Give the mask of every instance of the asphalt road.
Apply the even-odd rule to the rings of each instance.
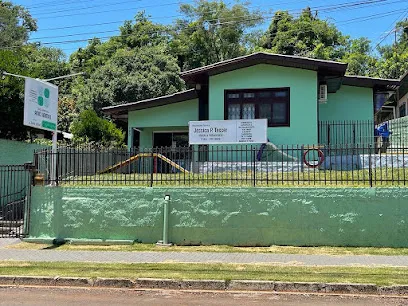
[[[226,306],[239,305],[255,305],[259,306],[270,305],[278,305],[289,306],[300,305],[304,306],[321,305],[359,306],[366,305],[372,306],[381,305],[408,305],[408,299],[400,298],[361,296],[329,296],[297,294],[248,293],[198,292],[188,292],[161,290],[149,291],[98,289],[47,288],[32,288],[14,287],[10,288],[2,287],[0,290],[0,305],[4,305],[11,306],[15,305],[46,306],[57,305],[61,306],[72,305],[79,306],[84,305],[88,306],[105,305],[114,306],[119,305],[124,306],[128,305],[175,306],[196,306],[201,305],[205,306],[220,305]]]

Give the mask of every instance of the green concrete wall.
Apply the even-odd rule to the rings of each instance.
[[[153,243],[161,239],[164,195],[171,195],[169,226],[169,241],[178,244],[218,244],[241,245],[288,245],[313,246],[322,245],[345,246],[375,246],[408,247],[408,188],[402,188],[206,188],[113,188],[91,187],[87,188],[33,187],[30,223],[30,238],[62,238],[127,239],[149,243]]]
[[[290,87],[290,127],[276,127],[268,128],[268,137],[273,144],[312,144],[317,143],[317,73],[313,71],[263,64],[253,66],[228,72],[210,77],[209,82],[209,120],[224,120],[224,90],[236,89],[271,88]]]
[[[373,95],[373,88],[368,88],[358,87],[342,85],[340,89],[335,93],[328,94],[328,100],[326,104],[319,104],[319,120],[325,121],[330,120],[330,121],[359,120],[374,120]]]
[[[5,168],[0,171],[0,207],[15,200],[19,200],[25,196],[27,188],[30,182],[30,176],[28,172],[23,170],[20,168],[12,168],[15,170],[11,171],[9,167],[7,172]],[[10,140],[0,139],[0,165],[21,165],[25,163],[33,161],[34,151],[38,149],[47,148],[45,146]]]
[[[24,142],[0,139],[0,165],[14,165],[18,164],[20,165],[29,162],[33,161],[34,150],[46,148],[46,146],[36,144],[32,144]]]
[[[128,127],[129,131],[128,136],[128,141],[129,147],[132,143],[132,128],[142,128],[140,143],[141,147],[147,148],[152,147],[152,131],[173,131],[188,130],[188,121],[198,120],[198,99],[194,99],[177,103],[151,108],[135,111],[128,112]]]
[[[319,120],[324,121],[369,121],[374,122],[373,95],[373,89],[371,88],[356,87],[343,85],[336,93],[328,94],[328,101],[324,104],[319,104]],[[374,131],[367,128],[367,125],[357,125],[355,126],[349,125],[347,129],[338,125],[337,133],[333,127],[330,137],[332,143],[341,144],[350,144],[354,143],[359,144],[364,144],[373,143],[374,139]]]

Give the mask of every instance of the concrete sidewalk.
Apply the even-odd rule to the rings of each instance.
[[[292,265],[319,266],[350,266],[354,265],[375,266],[399,266],[408,267],[408,256],[388,256],[366,255],[344,255],[340,256],[326,255],[307,255],[285,254],[255,253],[228,253],[206,252],[133,252],[107,251],[76,251],[48,250],[23,250],[7,248],[8,245],[18,243],[19,239],[0,239],[0,260],[33,261],[64,262],[95,262],[116,263],[120,262],[127,263],[161,263],[165,262],[196,263],[262,263]]]

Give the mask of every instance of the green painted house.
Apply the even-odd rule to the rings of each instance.
[[[268,118],[268,140],[277,145],[290,145],[326,143],[335,137],[337,142],[350,143],[370,142],[374,139],[370,126],[368,132],[363,130],[363,123],[356,128],[355,123],[374,121],[374,107],[376,99],[379,95],[397,90],[399,85],[399,80],[382,79],[345,75],[347,64],[343,63],[292,56],[263,53],[257,53],[182,72],[181,76],[189,89],[171,95],[104,108],[104,112],[114,118],[128,121],[128,147],[141,147],[146,148],[168,146],[188,146],[188,121],[205,120],[251,119]],[[340,135],[337,126],[352,128]],[[327,121],[332,124],[329,129]]]

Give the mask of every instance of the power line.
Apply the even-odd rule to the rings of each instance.
[[[233,19],[223,21],[215,24],[217,26],[221,25],[225,25],[244,22],[251,21],[255,21],[259,19],[263,20],[270,17],[273,17],[273,15],[266,15],[262,17],[246,18],[242,19],[242,16],[231,18]],[[61,44],[71,42],[75,43],[88,41],[95,38],[98,39],[104,39],[116,37],[125,37],[135,35],[133,34],[122,34],[124,35],[119,35],[100,37],[96,37],[84,39],[67,40],[65,41],[49,42],[41,43],[44,44],[54,44],[52,43]],[[79,33],[68,35],[38,38],[38,39],[51,38],[58,38],[63,37],[83,35],[92,34],[102,34],[106,33],[115,32],[119,30],[114,30],[112,31],[107,31],[88,33]],[[166,30],[160,31],[154,30],[145,34],[159,34],[168,33],[171,31]],[[352,23],[348,21],[359,21],[355,18],[343,21],[350,23]],[[218,19],[214,19],[210,20],[203,20],[203,22],[208,22],[215,21]],[[375,17],[378,17],[378,14],[375,14]],[[201,25],[197,25],[197,27],[199,26]]]
[[[362,16],[346,20],[343,20],[336,23],[336,24],[341,25],[353,23],[358,22],[362,22],[373,19],[378,18],[380,18],[395,14],[395,13],[399,13],[401,11],[399,8],[398,10],[394,10],[386,12],[379,13],[371,15],[366,16]]]
[[[77,25],[61,27],[53,28],[49,28],[43,29],[40,31],[48,31],[66,29],[81,27],[86,27],[104,25],[121,23],[125,21],[126,20],[118,20],[118,21],[90,24]],[[365,4],[374,4],[372,3],[374,2],[370,1],[369,2],[365,1],[366,2],[349,3],[341,4],[343,5],[338,7],[334,6],[319,6],[312,9],[317,10],[323,11],[327,10],[330,11],[334,9],[338,9],[343,7],[341,6],[347,6],[347,7],[351,5],[354,6],[358,4],[361,5],[362,3]],[[153,18],[151,19],[161,19],[168,18],[181,17],[184,15],[180,15],[176,16],[165,16]],[[391,1],[389,0],[376,0],[376,2]],[[402,0],[398,0],[386,4],[391,4],[396,2],[400,2]],[[248,7],[250,8],[261,7],[266,7],[264,6],[259,5],[259,6]],[[292,11],[296,11],[294,10],[287,10],[288,12]],[[295,1],[295,3],[302,2],[300,1]],[[288,3],[292,3],[294,2],[290,2]]]
[[[63,6],[78,3],[78,0],[73,0],[71,1],[58,1],[42,2],[38,3],[38,2],[34,5],[23,5],[23,6],[31,11],[33,8],[34,10],[37,9],[47,7],[51,6],[49,5],[56,6]],[[96,0],[87,0],[87,2],[98,1]]]
[[[380,39],[380,40],[376,45],[374,48],[375,49],[377,49],[384,40],[392,33],[393,33],[392,29],[395,27],[393,26],[394,27],[390,30],[389,30],[387,34],[381,38]],[[398,23],[398,21],[402,21],[408,14],[408,7],[405,12],[396,19],[392,24],[393,25]]]
[[[64,40],[65,41],[44,42],[39,44],[43,45],[62,44],[73,43],[84,42],[89,41],[93,39],[97,39],[101,40],[118,37],[118,38],[131,36],[135,34],[132,33],[131,34],[127,34],[108,36],[96,37],[84,39]],[[213,25],[217,26],[221,26],[225,24],[239,23],[256,20],[259,19],[263,19],[263,17],[251,18],[242,18],[242,16],[238,17],[233,18],[235,19],[240,19],[238,20],[232,20],[221,22]],[[167,33],[170,31],[162,30],[164,31],[160,31],[154,30],[156,31],[146,32],[146,34],[152,34]],[[19,48],[22,46],[13,46],[9,47],[1,48],[0,49],[10,49]],[[212,21],[210,20],[203,20],[206,21]],[[196,25],[197,27],[201,25]]]
[[[118,20],[116,21],[99,23],[89,24],[76,25],[60,27],[53,28],[49,28],[41,29],[41,31],[51,31],[64,29],[68,29],[82,27],[86,27],[104,25],[122,23],[128,20],[125,20],[127,19],[123,20]],[[185,15],[177,15],[175,16],[169,16],[155,17],[151,18],[151,20],[158,19],[172,18],[177,17],[181,17]],[[302,0],[300,1],[286,2],[286,4],[289,4],[303,2],[309,2],[309,0]],[[266,7],[264,6],[266,5],[259,5],[255,6],[250,6],[246,8],[249,8]],[[209,12],[216,12],[216,10],[212,11]],[[282,3],[277,3],[280,4],[284,4]],[[290,11],[294,11],[292,10],[287,10]]]
[[[72,8],[68,9],[54,11],[50,11],[38,14],[34,14],[37,16],[35,17],[47,16],[51,14],[57,13],[66,12],[78,11],[78,8]],[[104,7],[116,5],[115,6],[122,4],[129,4],[130,1],[128,0],[126,1],[125,1],[110,3],[106,4],[105,2],[103,5]],[[80,7],[81,10],[85,10],[94,8],[98,8],[102,5],[93,5],[95,6]],[[134,0],[131,2],[140,2],[143,0]]]
[[[361,1],[358,1],[350,3],[342,3],[330,6],[328,7],[332,10],[336,10],[340,8],[348,7],[353,8],[357,6],[367,5],[370,6],[374,4],[383,2],[387,2],[390,0],[365,0]],[[81,12],[73,14],[57,15],[48,17],[44,17],[41,19],[46,19],[64,17],[68,17],[81,15],[94,14],[106,13],[107,12],[121,11],[124,9],[117,9],[113,10],[107,10],[87,12]],[[127,8],[128,10],[141,9],[155,7],[162,7],[166,6],[177,5],[181,3],[179,2],[173,2],[169,3],[156,5],[152,5],[140,7],[137,7]],[[277,4],[272,4],[268,6],[268,7],[276,5]],[[321,7],[316,7],[312,9],[317,9]],[[398,0],[401,1],[403,0]],[[320,6],[323,7],[325,6]]]
[[[92,15],[110,12],[123,11],[123,7],[119,9],[97,11],[87,12],[83,12],[72,14],[59,15],[47,17],[43,17],[42,20],[47,19],[65,17],[70,17],[75,16],[92,14]],[[151,5],[138,7],[126,8],[128,10],[135,10],[148,8],[157,7],[161,7],[174,5],[178,5],[180,3],[178,2],[173,2],[171,3],[164,4],[158,5]]]
[[[52,42],[43,42],[42,45],[63,44],[76,43],[81,42],[85,42],[91,40],[92,38],[87,38],[85,39],[80,39],[68,40]],[[241,20],[235,21],[232,19],[228,21],[220,22],[216,25],[230,24],[254,20],[253,18],[251,19],[242,19],[242,16],[234,18],[236,19],[240,19]],[[91,34],[102,34],[112,32],[116,32],[117,30],[113,31],[105,31],[93,33],[80,33],[68,35],[64,35],[63,37],[70,36],[84,35]],[[107,39],[115,37],[116,36],[105,36],[101,37],[94,37],[94,38],[104,40],[102,39]],[[270,16],[266,15],[258,19],[263,20],[270,17]],[[361,2],[348,4],[349,5],[356,5],[359,3],[368,3],[366,0],[365,2]],[[13,48],[17,48],[21,46],[13,46],[8,48],[8,49]],[[214,21],[219,19],[214,19],[212,20],[204,20],[204,22],[209,21]],[[129,35],[127,35],[118,35],[118,37],[125,37]],[[378,2],[383,2],[389,0],[378,0]],[[324,7],[324,6],[321,8],[331,8],[334,6]],[[48,38],[58,38],[58,36],[54,36],[56,37],[48,37]],[[46,36],[42,38],[47,38]],[[343,5],[344,6],[347,4]]]

